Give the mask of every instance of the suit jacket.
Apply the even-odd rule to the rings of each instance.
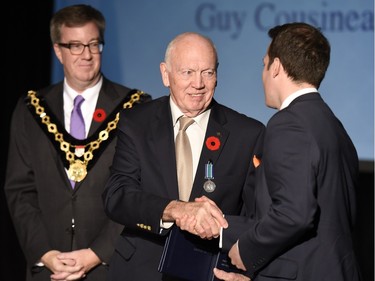
[[[310,93],[297,98],[286,108],[276,113],[270,120],[267,126],[261,163],[256,172],[256,181],[255,202],[248,198],[246,207],[248,216],[254,218],[247,226],[247,230],[242,232],[239,239],[240,255],[253,280],[297,280],[352,281],[361,280],[353,248],[352,231],[356,216],[356,198],[355,193],[358,186],[358,159],[355,147],[340,121],[335,116],[318,93]],[[236,226],[235,218],[228,218],[229,225]],[[224,232],[224,236],[230,232],[230,228]]]
[[[16,106],[12,118],[8,161],[5,188],[9,208],[19,240],[27,261],[27,280],[50,280],[49,276],[51,272],[44,267],[35,266],[43,254],[54,249],[64,252],[84,248],[91,248],[103,262],[108,263],[113,251],[113,243],[121,231],[121,226],[111,221],[104,212],[101,196],[106,182],[109,176],[109,167],[113,158],[115,142],[114,137],[102,143],[104,149],[99,149],[93,160],[94,164],[88,172],[86,178],[72,189],[64,167],[65,153],[62,158],[62,152],[53,135],[44,131],[45,125],[41,123],[39,117],[35,118],[35,109],[29,110],[23,97]],[[36,92],[53,123],[59,124],[58,130],[63,133],[65,141],[74,141],[64,129],[63,90],[63,82]],[[104,78],[96,108],[104,110],[108,117],[132,90],[112,82]],[[92,270],[87,276],[85,280],[105,280],[108,269],[104,264]],[[93,135],[100,126],[106,125],[106,121],[100,122],[94,119],[89,130],[88,138],[98,139],[98,135]],[[73,236],[72,223],[73,217],[75,225]]]
[[[165,96],[147,103],[140,107],[121,112],[118,130],[118,139],[110,177],[103,198],[106,212],[115,221],[124,225],[124,229],[116,245],[115,253],[110,266],[110,280],[122,280],[126,279],[134,281],[155,280],[162,280],[162,276],[158,271],[158,266],[161,256],[166,236],[164,231],[160,227],[160,221],[164,209],[170,201],[178,199],[178,191],[174,137],[171,111],[169,103],[169,97]],[[215,201],[224,214],[239,214],[242,206],[242,193],[244,184],[251,165],[251,158],[262,141],[264,127],[262,123],[230,109],[213,101],[205,139],[211,136],[217,137],[220,141],[219,150],[210,150],[204,143],[191,193],[190,200],[205,195]],[[214,192],[208,193],[204,191],[203,186],[205,179],[205,165],[210,159],[213,163],[216,188]]]

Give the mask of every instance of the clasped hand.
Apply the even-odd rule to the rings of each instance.
[[[54,273],[50,276],[52,281],[62,281],[79,280],[84,277],[87,272],[100,263],[100,260],[94,252],[90,249],[83,249],[74,251],[62,253],[54,250],[47,253],[42,257],[42,261],[46,267],[47,267]]]
[[[222,212],[216,204],[215,202],[205,196],[201,196],[203,197],[196,198],[194,202],[182,202],[182,203],[179,209],[179,215],[175,220],[176,225],[182,229],[191,233],[199,236],[200,238],[207,239],[217,238],[220,234],[221,228],[228,228],[228,223],[224,217]]]
[[[221,228],[227,228],[228,224],[222,212],[215,203],[215,202],[204,196],[196,198],[194,202],[189,202],[182,204],[180,211],[182,211],[181,217],[176,218],[175,223],[183,230],[187,231],[205,239],[210,239],[218,237],[220,234]],[[228,281],[248,281],[251,279],[242,274],[230,272],[226,272],[215,268],[214,273],[218,279]],[[228,256],[231,258],[231,262],[237,267],[243,270],[246,270],[239,254],[238,243],[236,243],[231,249]]]

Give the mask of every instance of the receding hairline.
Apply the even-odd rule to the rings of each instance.
[[[189,38],[198,38],[204,41],[210,46],[211,46],[214,52],[216,61],[216,67],[218,64],[218,57],[216,47],[212,40],[208,37],[203,35],[196,32],[185,32],[176,36],[168,45],[165,54],[164,61],[168,67],[170,64],[171,55],[179,42],[186,40]]]

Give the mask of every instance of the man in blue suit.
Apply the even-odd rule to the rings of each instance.
[[[258,121],[239,113],[216,102],[213,97],[217,82],[217,74],[218,60],[216,50],[211,40],[199,34],[190,32],[178,35],[167,47],[165,61],[161,63],[160,68],[164,85],[169,88],[169,95],[144,104],[141,107],[123,111],[120,116],[117,144],[110,177],[103,195],[105,210],[110,218],[125,226],[117,242],[115,252],[110,264],[110,280],[130,280],[135,281],[154,280],[176,280],[157,271],[169,226],[188,215],[196,219],[193,232],[203,238],[218,236],[222,226],[227,227],[223,214],[239,215],[242,207],[243,187],[248,174],[254,173],[254,167],[251,160],[261,147],[264,125]],[[179,193],[178,178],[181,173],[177,171],[175,147],[175,140],[179,127],[180,116],[191,117],[194,121],[186,130],[190,143],[192,154],[192,171],[188,174],[193,181],[190,197],[181,200]],[[217,187],[209,190],[205,183],[209,180]],[[204,202],[194,202],[194,198],[202,197],[207,198]],[[206,167],[213,169],[213,178],[206,172]]]
[[[330,46],[328,41],[318,29],[305,23],[290,23],[270,29],[269,35],[272,39],[264,58],[263,81],[266,105],[279,111],[268,121],[263,148],[263,155],[256,170],[256,179],[255,202],[252,197],[245,200],[248,221],[241,224],[243,218],[226,216],[229,226],[223,233],[224,248],[231,248],[229,253],[232,263],[243,270],[247,270],[246,274],[254,281],[286,280],[303,281],[357,281],[361,279],[353,247],[352,232],[356,216],[356,190],[358,186],[358,159],[355,147],[343,126],[322,98],[318,89],[324,77],[330,61]],[[247,276],[215,270],[216,276],[222,280],[249,280]],[[228,236],[237,237],[234,247]]]

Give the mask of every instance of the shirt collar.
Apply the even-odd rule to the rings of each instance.
[[[204,128],[208,127],[207,126],[210,113],[211,109],[209,109],[205,111],[197,116],[193,118],[195,122],[196,123],[197,123],[199,127]],[[184,115],[178,107],[174,102],[170,96],[170,104],[172,116],[173,127],[175,127],[179,118]]]
[[[281,110],[285,108],[290,105],[291,102],[298,97],[308,93],[317,92],[317,89],[315,88],[305,88],[300,90],[299,90],[293,93],[286,98],[283,102],[279,110]]]
[[[70,87],[66,81],[66,77],[64,80],[64,91],[66,95],[69,99],[72,104],[73,104],[74,98],[79,94],[81,94],[83,98],[84,96],[85,102],[89,102],[93,100],[95,100],[96,101],[103,82],[103,78],[101,77],[98,82],[97,84],[96,84],[92,87],[85,90],[81,93],[78,93],[77,91]]]

